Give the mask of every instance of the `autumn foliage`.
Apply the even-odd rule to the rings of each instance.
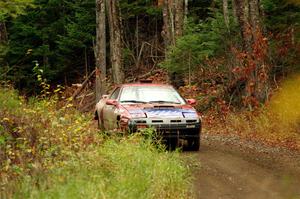
[[[73,198],[97,198],[102,194],[109,198],[117,198],[121,195],[125,198],[188,198],[190,191],[189,171],[186,165],[181,161],[177,152],[167,153],[163,147],[149,138],[147,139],[138,133],[127,137],[99,131],[92,120],[92,115],[80,113],[71,103],[65,103],[62,107],[55,95],[49,98],[33,98],[26,100],[10,87],[0,88],[0,198]]]

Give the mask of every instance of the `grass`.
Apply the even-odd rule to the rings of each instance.
[[[92,115],[81,114],[68,104],[58,107],[59,97],[46,98],[42,99],[33,98],[27,101],[18,96],[17,92],[10,88],[0,88],[0,136],[0,198],[76,198],[191,198],[191,182],[188,168],[176,152],[167,152],[159,145],[153,143],[151,139],[144,138],[141,134],[137,134],[127,137],[110,137],[95,129],[91,122]]]
[[[178,153],[171,153],[161,152],[149,142],[145,142],[138,136],[134,136],[127,139],[123,139],[119,141],[111,140],[106,141],[101,147],[87,153],[80,157],[67,162],[65,166],[53,170],[41,180],[41,175],[36,178],[28,177],[23,180],[13,198],[46,198],[142,198],[187,198],[190,184],[187,180],[188,174],[183,163],[179,161]]]
[[[288,79],[284,82],[283,83],[279,91],[273,96],[271,101],[269,105],[268,106],[268,111],[272,114],[273,114],[277,115],[279,120],[283,123],[291,126],[296,125],[300,125],[300,102],[300,74],[292,77]]]

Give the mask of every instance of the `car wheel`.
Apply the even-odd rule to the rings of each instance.
[[[177,146],[178,142],[178,138],[174,137],[176,138],[168,138],[167,141],[167,149],[171,151],[175,150]]]
[[[198,151],[200,147],[200,138],[198,135],[197,137],[189,138],[188,141],[188,147],[189,149],[194,151]]]

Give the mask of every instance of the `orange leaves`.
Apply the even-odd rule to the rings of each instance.
[[[254,58],[259,62],[264,62],[266,60],[268,51],[268,39],[265,37],[264,36],[262,32],[258,29],[254,34],[254,39],[255,39],[252,45],[252,53]]]
[[[158,7],[162,7],[164,3],[164,0],[157,0],[157,5]]]
[[[166,72],[167,71],[162,70],[158,70],[156,73],[149,77],[149,80],[150,78],[153,82],[154,83],[167,83],[166,80],[167,80],[167,76],[168,76]]]
[[[276,55],[274,56],[282,57],[287,56],[291,49],[295,49],[296,46],[294,41],[293,40],[294,36],[293,29],[289,29],[286,33],[280,33],[275,35],[274,38],[274,40],[278,41],[276,43]]]
[[[251,38],[249,42],[251,42],[251,46],[244,51],[238,50],[237,48],[231,47],[232,55],[233,53],[236,63],[231,72],[233,73],[236,81],[244,79],[246,84],[245,91],[243,95],[243,106],[252,108],[259,106],[259,102],[263,102],[267,98],[266,95],[268,95],[266,88],[269,77],[270,65],[268,64],[269,60],[268,56],[269,48],[268,39],[265,37],[260,28],[251,29],[250,26],[249,34],[251,30]]]
[[[262,82],[266,82],[267,81],[269,76],[268,75],[267,70],[267,66],[263,64],[259,70],[258,72],[258,76],[259,80],[264,81]]]
[[[179,88],[179,91],[183,97],[188,98],[197,98],[197,97],[199,94],[199,88],[195,85],[190,85],[192,86],[187,85],[185,86],[183,86]]]

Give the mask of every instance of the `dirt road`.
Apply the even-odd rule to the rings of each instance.
[[[198,164],[193,163],[194,179],[194,186],[196,198],[203,199],[282,199],[290,199],[295,198],[300,199],[300,154],[282,149],[278,148],[265,147],[253,142],[248,142],[242,141],[233,136],[212,136],[204,135],[202,138],[201,152],[195,153],[190,152],[184,153],[189,160],[199,162],[199,166],[194,166]]]

